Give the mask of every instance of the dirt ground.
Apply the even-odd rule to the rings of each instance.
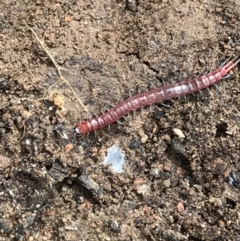
[[[0,4],[0,234],[0,240],[61,240],[65,241],[102,240],[124,241],[133,240],[167,240],[171,241],[184,240],[240,240],[240,190],[228,184],[225,179],[231,171],[240,176],[240,127],[240,95],[239,68],[235,67],[231,77],[208,89],[194,95],[161,104],[157,104],[137,111],[129,118],[102,130],[79,138],[75,150],[72,144],[71,133],[64,130],[70,139],[62,138],[54,129],[59,124],[72,129],[78,122],[101,114],[103,110],[129,97],[129,91],[134,94],[177,81],[202,74],[214,69],[230,56],[236,56],[240,51],[240,1],[224,0],[217,1],[197,0],[190,1],[178,0],[115,0],[94,1],[72,0],[49,1],[45,0],[28,1],[2,0]],[[116,173],[102,163],[108,149],[115,144],[121,148],[126,160],[123,173]],[[61,69],[62,76],[68,81],[87,110],[82,107],[72,90],[59,75],[54,65],[24,21],[32,28],[45,45]]]

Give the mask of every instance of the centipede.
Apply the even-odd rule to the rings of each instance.
[[[181,81],[150,90],[149,91],[134,95],[123,101],[117,104],[106,112],[97,117],[87,120],[83,121],[79,123],[72,129],[76,136],[84,135],[90,132],[98,130],[110,125],[115,122],[116,122],[127,114],[142,107],[147,106],[167,100],[174,99],[183,96],[195,93],[207,88],[217,83],[229,75],[230,72],[240,61],[239,55],[231,60],[229,59],[223,63],[220,67],[213,71],[204,75],[193,78],[188,78]]]

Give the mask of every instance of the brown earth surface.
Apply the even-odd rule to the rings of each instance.
[[[125,241],[130,240],[194,240],[240,240],[240,223],[239,189],[233,187],[225,181],[230,171],[240,173],[240,128],[240,92],[239,71],[236,66],[231,77],[200,93],[170,102],[166,102],[164,106],[159,103],[135,112],[128,121],[124,120],[100,131],[78,138],[77,152],[71,143],[71,134],[67,131],[56,133],[55,128],[58,123],[72,129],[79,121],[99,115],[104,108],[108,108],[129,96],[129,91],[133,94],[189,77],[197,76],[215,68],[230,56],[236,56],[240,51],[240,2],[223,0],[217,1],[198,0],[188,1],[174,0],[144,1],[140,0],[92,1],[72,0],[48,1],[44,0],[28,1],[0,0],[0,215],[0,240],[62,240],[66,241],[101,240]],[[122,148],[126,161],[123,172],[118,174],[102,164],[108,149],[115,144]],[[62,75],[72,87],[88,111],[84,110],[73,92],[60,76],[52,62],[24,21],[32,28],[61,68]],[[60,137],[65,133],[70,139]]]

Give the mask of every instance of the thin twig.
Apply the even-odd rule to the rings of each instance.
[[[25,21],[24,22],[24,23],[26,26],[33,34],[41,46],[42,48],[50,59],[54,65],[57,70],[60,80],[63,80],[69,87],[76,97],[79,102],[86,112],[88,112],[87,108],[86,108],[82,102],[78,97],[76,93],[70,84],[63,76],[61,72],[61,68],[60,67],[55,60],[48,50],[45,46],[44,43],[38,36],[33,29],[29,27]]]

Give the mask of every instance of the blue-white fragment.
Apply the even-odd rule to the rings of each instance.
[[[234,172],[230,172],[229,176],[226,177],[226,182],[227,182],[231,185],[235,187],[240,189],[240,181],[239,176],[238,178]]]
[[[112,145],[108,150],[107,156],[105,156],[103,163],[105,165],[111,164],[111,167],[114,172],[121,173],[123,171],[122,168],[125,162],[125,158],[124,160],[125,155],[121,152],[121,148],[120,148],[116,145]]]

